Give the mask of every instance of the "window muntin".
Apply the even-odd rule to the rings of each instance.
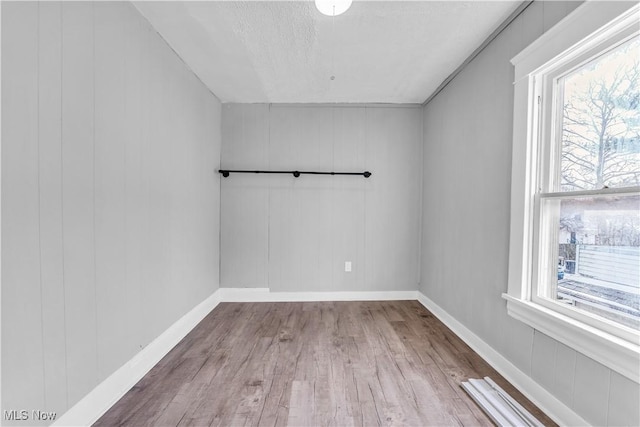
[[[536,128],[538,136],[538,181],[534,217],[534,244],[531,300],[626,339],[634,339],[640,326],[638,271],[626,263],[640,262],[640,242],[635,237],[640,231],[640,40],[636,30],[627,30],[569,60],[552,62],[543,67],[533,76],[540,113]],[[586,266],[588,256],[594,257],[602,264],[596,276]],[[585,227],[597,228],[590,236]],[[623,265],[627,270],[616,275]],[[587,256],[579,259],[580,253]]]

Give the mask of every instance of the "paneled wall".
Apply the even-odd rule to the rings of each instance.
[[[221,180],[221,287],[268,287],[273,291],[370,291],[415,290],[418,282],[422,137],[422,109],[415,106],[365,106],[226,104],[223,108],[221,166],[227,169],[250,169],[344,171],[371,171],[373,175],[367,179],[355,176],[310,176],[235,174]],[[352,272],[345,272],[345,261],[352,262]]]
[[[579,353],[508,316],[502,294],[507,288],[510,206],[511,153],[513,110],[513,68],[509,61],[517,53],[578,6],[579,2],[545,2],[533,3],[438,95],[424,108],[424,166],[421,281],[420,290],[565,404],[593,425],[640,425],[638,406],[640,394],[638,385]]]
[[[173,323],[217,289],[219,272],[219,178],[215,172],[220,160],[220,104],[129,3],[119,2],[2,2],[2,410],[36,410],[64,412]]]

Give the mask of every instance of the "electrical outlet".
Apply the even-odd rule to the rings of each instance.
[[[345,264],[345,272],[351,272],[352,270],[352,265],[351,261],[346,261]]]

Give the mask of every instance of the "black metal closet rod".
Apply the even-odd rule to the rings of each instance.
[[[220,169],[219,171],[224,177],[228,177],[230,173],[254,173],[258,174],[262,173],[267,174],[293,174],[293,176],[297,178],[302,174],[319,175],[357,175],[364,176],[366,179],[372,175],[370,171],[360,172],[329,172],[307,171],[283,171],[249,170],[230,170]]]

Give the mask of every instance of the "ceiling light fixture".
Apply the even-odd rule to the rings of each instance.
[[[318,11],[325,15],[330,16],[337,16],[343,13],[348,10],[351,5],[353,0],[315,0],[315,4]]]

